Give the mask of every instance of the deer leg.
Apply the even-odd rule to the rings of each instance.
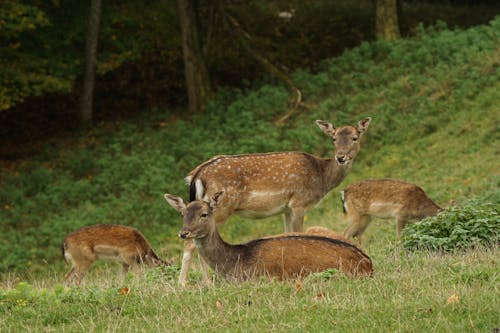
[[[184,247],[181,269],[179,277],[179,284],[184,287],[185,287],[187,282],[188,276],[188,272],[191,264],[192,258],[193,253],[195,249],[195,245],[193,240],[189,239],[185,240]]]
[[[65,285],[69,285],[73,283],[74,283],[75,276],[76,272],[76,267],[73,266],[70,270],[65,276],[64,279],[64,283]]]
[[[209,266],[201,256],[199,256],[199,260],[201,265],[203,278],[204,282],[208,285],[212,285],[212,281],[210,277],[209,270]]]
[[[123,262],[122,265],[122,274],[126,275],[125,274],[130,270],[131,265],[129,263]]]
[[[408,219],[403,217],[399,217],[396,219],[397,227],[397,236],[400,240],[402,231],[408,222]]]
[[[285,215],[285,232],[302,232],[303,230],[303,224],[305,212],[304,209],[300,208],[290,208],[285,211],[284,217]]]
[[[348,239],[356,237],[357,238],[359,243],[361,244],[361,237],[364,232],[368,226],[370,221],[370,216],[366,215],[361,216],[353,215],[349,215],[349,219],[350,223],[344,232],[344,237]]]
[[[73,283],[78,286],[81,282],[84,276],[89,269],[93,262],[91,261],[85,261],[77,264],[79,265],[75,265],[68,274],[68,275],[67,283]]]

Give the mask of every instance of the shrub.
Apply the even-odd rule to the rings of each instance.
[[[500,244],[500,219],[498,206],[490,203],[483,203],[477,200],[473,200],[462,207],[454,207],[440,213],[436,216],[424,219],[414,224],[408,225],[405,229],[403,240],[403,246],[409,250],[425,249],[449,251],[457,250],[476,247],[482,245]]]

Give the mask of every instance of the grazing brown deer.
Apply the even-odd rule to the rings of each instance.
[[[392,218],[396,218],[398,238],[408,221],[421,219],[428,216],[436,215],[442,208],[432,201],[426,194],[423,189],[416,185],[402,181],[389,179],[372,179],[358,182],[349,185],[341,192],[341,196],[344,212],[347,216],[349,223],[348,227],[344,230],[344,236],[347,238],[357,237],[361,243],[361,236],[369,224],[372,217],[387,219]]]
[[[65,283],[68,284],[74,283],[79,284],[85,274],[96,260],[101,259],[111,260],[121,262],[125,270],[141,264],[145,264],[149,266],[170,265],[170,263],[159,258],[141,232],[134,228],[120,225],[106,224],[99,224],[81,228],[67,235],[62,244],[62,250],[64,258],[73,265],[65,277]]]
[[[304,152],[280,152],[252,154],[216,156],[198,166],[190,172],[186,179],[190,189],[190,201],[199,200],[208,200],[216,193],[222,191],[226,193],[214,216],[216,225],[222,224],[234,213],[251,218],[261,218],[284,213],[285,219],[285,232],[302,231],[305,212],[320,201],[325,195],[345,178],[360,148],[360,139],[367,130],[372,118],[366,118],[358,122],[357,126],[345,126],[338,128],[325,121],[317,120],[316,123],[323,132],[332,138],[335,148],[334,158],[323,159]],[[185,285],[194,247],[189,239],[185,244],[184,253],[179,281],[181,285]]]
[[[243,281],[259,276],[276,277],[280,279],[293,279],[303,277],[311,273],[325,270],[329,268],[337,268],[351,277],[364,276],[372,276],[372,263],[370,258],[354,245],[335,239],[313,235],[280,235],[253,240],[247,243],[235,245],[227,244],[219,235],[215,220],[215,213],[222,203],[222,192],[218,192],[211,197],[209,203],[201,200],[195,200],[186,205],[182,198],[168,194],[164,195],[168,203],[183,215],[183,226],[179,233],[180,237],[184,239],[194,239],[195,245],[204,261],[212,267],[217,274],[230,281]]]

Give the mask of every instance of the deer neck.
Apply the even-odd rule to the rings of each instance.
[[[324,164],[323,166],[324,170],[323,177],[324,190],[326,194],[332,189],[339,185],[344,179],[348,173],[352,165],[353,160],[346,164],[342,165],[336,162],[335,158],[330,158],[332,159],[327,159],[323,160]]]
[[[226,243],[220,236],[216,228],[214,227],[213,231],[207,236],[203,238],[195,240],[195,244],[200,254],[209,266],[215,270],[224,273],[231,271],[236,265],[241,257],[240,248],[237,246]]]

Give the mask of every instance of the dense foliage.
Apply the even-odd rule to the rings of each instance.
[[[496,245],[500,244],[500,218],[499,207],[490,203],[483,203],[479,201],[472,201],[461,207],[452,207],[448,210],[442,212],[434,217],[430,217],[411,225],[405,228],[403,246],[409,250],[422,249],[441,250],[446,251],[461,250],[481,246]]]
[[[183,65],[176,1],[104,1],[98,47],[97,68],[98,74],[96,94],[98,114],[134,107],[147,108],[183,103],[185,99]],[[89,8],[89,2],[70,0],[47,1],[29,0],[19,1],[5,0],[0,9],[0,111],[18,107],[14,112],[39,111],[39,96],[49,103],[55,95],[73,106],[79,94],[82,75],[85,38]],[[345,49],[373,39],[374,9],[371,0],[345,1],[270,1],[254,0],[249,2],[233,1],[220,1],[226,12],[236,17],[251,37],[251,48],[284,71],[291,72],[297,68],[308,68],[317,72],[319,63],[324,59],[341,54]],[[206,59],[214,85],[250,88],[269,74],[241,44],[230,27],[218,17],[210,17],[212,1],[198,1],[200,24],[206,51]],[[486,5],[465,6],[455,3],[452,7],[444,2],[403,2],[401,29],[406,36],[415,34],[418,21],[433,24],[439,19],[463,27],[486,22],[499,12],[499,6],[483,1]],[[51,105],[51,112],[69,112],[63,106]],[[290,19],[279,18],[279,12],[294,13]]]

